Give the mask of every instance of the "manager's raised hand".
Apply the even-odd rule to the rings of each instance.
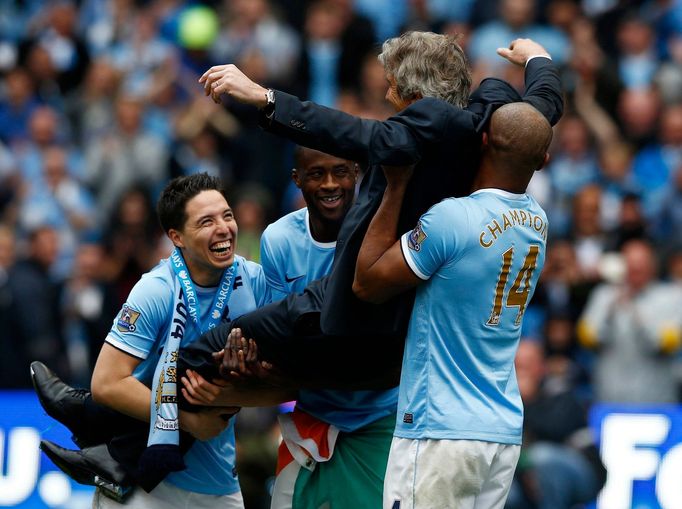
[[[210,67],[200,78],[199,81],[204,87],[205,95],[210,95],[215,102],[220,102],[220,96],[225,93],[230,97],[242,103],[251,105],[261,108],[265,107],[267,103],[267,89],[254,82],[233,64],[227,64]]]
[[[531,57],[541,57],[552,58],[545,48],[538,43],[528,38],[520,38],[512,41],[508,48],[497,48],[497,54],[515,64],[518,65],[524,66]]]

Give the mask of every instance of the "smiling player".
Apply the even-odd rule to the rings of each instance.
[[[272,300],[278,300],[291,293],[297,293],[303,290],[309,282],[320,278],[330,272],[333,260],[337,235],[346,214],[353,202],[358,169],[354,162],[329,155],[315,150],[298,147],[295,154],[295,167],[292,171],[292,179],[303,195],[307,207],[286,215],[267,227],[261,238],[261,260],[267,281],[272,291]]]
[[[235,254],[238,227],[219,180],[205,173],[172,180],[162,193],[157,206],[157,213],[162,226],[175,248],[170,257],[143,276],[131,291],[121,312],[115,319],[99,355],[92,380],[92,396],[96,402],[141,421],[152,422],[149,444],[153,447],[177,444],[180,437],[167,435],[184,430],[196,439],[184,455],[184,470],[169,473],[162,482],[148,493],[137,488],[125,503],[125,507],[144,509],[186,507],[189,503],[196,509],[214,507],[242,509],[243,503],[235,468],[234,420],[222,418],[234,414],[237,409],[223,407],[193,413],[166,406],[177,402],[176,367],[172,364],[173,350],[169,347],[176,338],[182,348],[196,340],[202,333],[269,302],[269,292],[261,267]],[[80,456],[45,441],[40,447],[63,469],[65,452],[87,460],[93,452],[89,449]],[[121,507],[110,497],[104,486],[95,493],[93,508]],[[96,428],[114,427],[115,419],[87,421],[84,414],[81,425]],[[53,383],[55,378],[47,378],[44,367],[32,365],[35,379]],[[90,482],[87,469],[81,464],[75,466],[80,481]],[[112,431],[129,432],[122,426]]]

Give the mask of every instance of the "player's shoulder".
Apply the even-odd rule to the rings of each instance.
[[[172,291],[174,284],[173,279],[173,275],[169,259],[163,259],[153,268],[142,276],[139,281],[134,285],[132,293],[148,296],[150,298],[162,298],[170,295],[172,298]]]
[[[297,236],[306,234],[306,225],[307,209],[303,208],[296,211],[289,213],[267,226],[262,235],[262,239],[269,244],[275,244],[284,241],[295,240]]]
[[[127,297],[124,307],[128,310],[128,315],[133,317],[142,315],[150,318],[155,317],[162,321],[166,316],[166,312],[170,307],[173,299],[174,285],[173,274],[167,259],[161,261],[158,265],[148,272],[143,275],[133,287]]]
[[[467,216],[466,212],[468,205],[465,199],[452,197],[450,198],[446,198],[435,204],[428,210],[428,215],[434,218],[437,218],[443,221],[455,221],[466,220]]]
[[[244,279],[248,280],[250,286],[254,291],[264,285],[266,280],[263,268],[260,264],[250,260],[248,260],[243,257],[236,255],[235,259],[239,264],[239,270],[237,276],[241,275]]]
[[[479,189],[467,197],[460,199],[465,203],[467,203],[473,206],[487,207],[491,205],[498,204],[502,206],[522,209],[530,211],[538,215],[544,216],[545,212],[534,197],[527,193],[515,193],[501,189],[493,188]]]
[[[428,211],[422,216],[414,229],[410,234],[409,239],[410,247],[420,243],[428,238],[439,239],[448,243],[458,238],[462,239],[467,237],[466,233],[469,229],[470,222],[469,215],[465,206],[459,198],[447,198],[430,207]]]
[[[235,255],[235,261],[240,265],[236,276],[240,277],[244,287],[247,291],[251,292],[256,300],[257,306],[261,306],[270,301],[271,297],[270,290],[268,286],[264,270],[262,266],[254,261],[248,260],[241,256]]]
[[[262,266],[258,263],[247,259],[239,255],[235,255],[235,262],[237,262],[239,267],[238,271],[251,278],[257,277],[261,275],[263,271]]]
[[[537,215],[541,216],[544,220],[546,223],[547,221],[547,216],[545,211],[543,208],[535,198],[531,195],[527,194],[528,197],[531,205],[531,210]]]

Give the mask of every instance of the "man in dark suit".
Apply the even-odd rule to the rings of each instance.
[[[502,104],[521,101],[529,102],[553,124],[560,118],[563,107],[559,78],[547,52],[539,44],[527,39],[517,40],[498,53],[512,62],[526,67],[526,91],[522,98],[507,82],[486,78],[472,95],[468,94],[471,81],[463,52],[453,37],[421,32],[411,32],[385,42],[380,57],[390,86],[386,97],[399,113],[384,122],[362,119],[298,99],[283,92],[268,90],[251,81],[233,65],[216,66],[208,70],[200,80],[215,101],[224,93],[235,100],[261,108],[263,128],[300,144],[342,157],[367,163],[368,171],[360,186],[358,198],[346,217],[338,237],[334,266],[330,276],[309,286],[305,293],[255,311],[231,326],[240,326],[245,336],[257,338],[262,356],[295,372],[305,369],[309,381],[327,374],[328,383],[339,382],[349,364],[371,369],[377,358],[390,362],[401,357],[400,345],[404,336],[415,292],[407,292],[381,305],[368,304],[356,298],[351,289],[357,254],[370,221],[379,206],[386,184],[380,165],[416,165],[401,212],[398,228],[400,232],[412,226],[429,207],[447,197],[468,195],[478,166],[481,132],[493,111]],[[226,329],[218,328],[209,334],[208,342],[215,350],[224,343]],[[349,336],[363,346],[363,359],[358,359],[347,346]],[[334,357],[337,362],[319,364],[319,373],[315,373],[313,359]],[[195,367],[194,352],[188,352],[186,359]]]
[[[209,380],[218,373],[210,354],[223,348],[229,330],[238,325],[246,337],[257,338],[261,357],[271,361],[301,385],[336,388],[367,388],[396,385],[407,323],[415,293],[405,293],[379,306],[360,302],[351,291],[357,255],[368,226],[381,201],[386,184],[380,165],[416,165],[397,228],[405,230],[412,226],[423,212],[445,197],[468,195],[478,166],[481,133],[494,109],[508,102],[527,101],[543,113],[553,125],[560,118],[563,107],[559,78],[546,50],[531,40],[518,40],[498,52],[513,63],[526,66],[526,92],[522,98],[508,83],[494,79],[485,80],[469,98],[471,79],[463,52],[454,38],[430,33],[412,32],[385,42],[381,56],[390,86],[387,97],[399,113],[384,122],[365,120],[295,98],[283,92],[268,90],[251,81],[233,65],[213,67],[200,78],[215,101],[224,92],[238,101],[261,108],[263,128],[303,145],[341,157],[366,162],[368,169],[355,204],[347,214],[339,234],[331,276],[310,284],[303,293],[265,307],[230,323],[218,326],[195,343],[198,347],[182,350],[178,367],[180,372],[191,366]],[[202,389],[215,390],[217,386],[203,380]],[[215,399],[235,396],[226,390]],[[360,356],[353,344],[363,347]]]

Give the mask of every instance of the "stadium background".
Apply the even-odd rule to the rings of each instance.
[[[597,507],[650,509],[682,507],[682,495],[671,472],[682,472],[682,418],[677,404],[680,392],[679,329],[664,350],[641,362],[654,365],[676,396],[661,401],[656,388],[644,384],[622,401],[601,401],[593,374],[600,357],[614,353],[590,349],[576,324],[598,285],[623,279],[621,248],[629,239],[642,238],[654,244],[658,264],[655,281],[682,286],[682,0],[545,0],[233,0],[198,2],[167,0],[0,0],[0,467],[0,507],[88,507],[89,490],[70,484],[37,451],[37,439],[47,437],[69,446],[68,434],[41,412],[29,388],[28,364],[31,359],[43,359],[71,383],[87,386],[94,359],[116,312],[135,281],[170,250],[155,221],[152,203],[168,178],[204,170],[222,177],[228,185],[239,228],[238,252],[258,262],[259,235],[269,222],[301,206],[301,197],[289,180],[293,146],[258,129],[256,111],[225,100],[219,106],[204,97],[196,79],[212,64],[234,62],[255,81],[369,118],[385,119],[392,113],[384,99],[386,84],[377,55],[380,41],[409,29],[457,33],[469,57],[476,83],[488,75],[503,77],[521,89],[524,75],[495,56],[495,49],[518,37],[531,37],[547,47],[561,71],[566,94],[566,113],[556,129],[549,166],[532,180],[531,192],[547,210],[551,227],[546,267],[524,324],[524,338],[541,345],[547,372],[545,387],[572,393],[590,414],[594,433],[611,448],[608,491]],[[275,421],[278,408],[243,411],[238,420],[239,469],[248,509],[265,508],[278,436]]]

